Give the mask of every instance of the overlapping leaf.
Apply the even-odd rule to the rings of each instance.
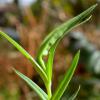
[[[37,56],[37,61],[39,64],[43,69],[48,71],[47,74],[50,70],[50,73],[52,69],[52,65],[53,57],[51,61],[50,58],[54,56],[54,53],[51,52],[55,52],[54,51],[56,47],[55,47],[60,40],[67,34],[68,34],[69,31],[75,27],[88,21],[91,17],[90,15],[91,13],[97,5],[96,3],[95,5],[94,5],[82,13],[68,21],[61,25],[55,29],[46,37],[42,43],[38,53]],[[47,65],[44,61],[43,58],[44,56],[48,56],[49,57],[47,62],[50,62],[47,64],[50,66],[45,66]],[[48,75],[50,76],[49,73]],[[52,51],[51,49],[52,47]],[[54,47],[54,50],[53,49]]]

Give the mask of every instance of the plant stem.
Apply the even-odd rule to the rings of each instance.
[[[48,82],[47,86],[46,87],[48,96],[48,100],[50,100],[51,96],[52,96],[51,87],[51,82]]]

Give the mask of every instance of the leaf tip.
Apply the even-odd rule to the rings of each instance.
[[[80,54],[81,50],[79,49],[77,53],[78,56],[80,56]]]
[[[93,5],[92,4],[91,8],[94,9],[98,6],[98,3],[97,3]]]
[[[98,5],[97,3],[95,4],[91,7],[93,11]]]
[[[79,85],[78,90],[79,91],[81,87],[81,85]]]
[[[98,3],[97,3],[93,5],[93,9],[94,8],[98,6]]]
[[[17,70],[13,67],[12,68],[12,72],[13,70],[16,74],[17,72]]]

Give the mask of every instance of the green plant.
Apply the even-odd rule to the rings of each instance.
[[[18,74],[34,91],[40,96],[41,99],[46,100],[59,100],[68,86],[69,83],[73,75],[75,70],[78,63],[80,52],[79,50],[77,54],[76,54],[73,60],[71,65],[68,70],[65,74],[64,78],[58,86],[54,93],[52,94],[51,88],[52,84],[52,69],[54,56],[56,47],[60,41],[69,31],[75,27],[88,21],[91,17],[91,13],[97,5],[98,4],[95,4],[85,11],[79,15],[75,17],[61,25],[57,28],[52,31],[45,39],[42,43],[38,53],[37,56],[36,60],[26,51],[17,43],[11,38],[7,35],[1,31],[0,30],[0,34],[4,37],[18,49],[29,61],[33,64],[35,69],[42,79],[45,85],[47,92],[45,92],[36,84],[30,79],[26,76],[21,73],[15,69],[13,69],[17,75]],[[76,97],[79,90],[79,88],[73,96],[72,94],[71,100],[72,100]],[[44,57],[47,56],[47,61],[44,61],[43,57]]]

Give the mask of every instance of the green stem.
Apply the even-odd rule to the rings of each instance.
[[[51,82],[48,82],[48,84],[46,84],[46,87],[48,96],[48,100],[50,100],[52,96],[51,86]]]

